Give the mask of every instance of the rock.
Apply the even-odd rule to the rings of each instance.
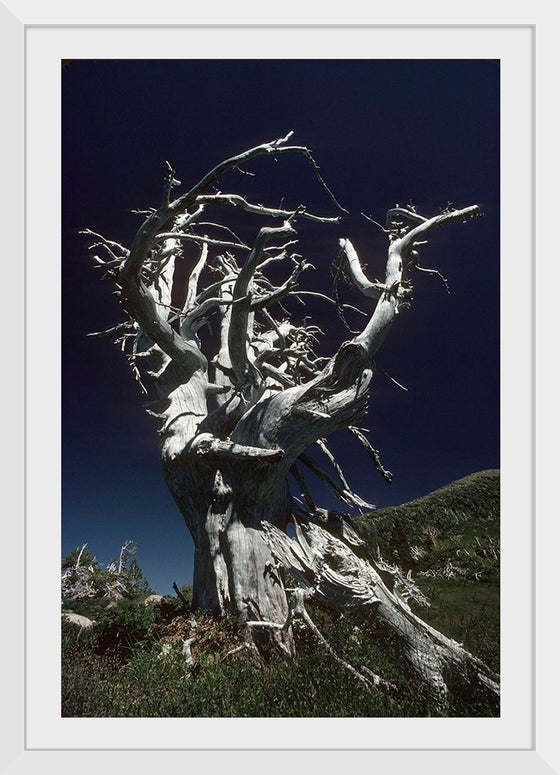
[[[62,618],[70,622],[78,625],[83,628],[88,628],[92,627],[96,622],[84,616],[73,613],[63,613]]]
[[[118,608],[117,602],[114,600],[113,600],[106,606],[106,610],[110,610]]]
[[[146,606],[155,605],[160,605],[163,599],[163,596],[156,594],[152,594],[147,597],[144,601],[144,605]]]

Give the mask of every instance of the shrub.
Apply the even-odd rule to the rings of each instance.
[[[136,648],[153,644],[155,640],[154,632],[156,621],[156,615],[153,609],[136,601],[120,601],[116,608],[106,610],[96,628],[96,653],[101,654],[109,653],[123,657]]]

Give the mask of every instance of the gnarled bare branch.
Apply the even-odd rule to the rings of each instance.
[[[339,245],[340,251],[347,265],[349,274],[354,284],[364,295],[375,299],[379,299],[382,292],[387,289],[382,283],[369,281],[366,277],[355,249],[349,239],[339,239]]]
[[[360,429],[354,426],[349,426],[348,429],[360,442],[367,452],[373,461],[377,470],[383,477],[387,483],[392,483],[393,474],[384,468],[381,462],[379,452],[375,449],[373,447],[367,438]]]
[[[212,195],[202,195],[197,198],[198,202],[206,204],[222,204],[226,203],[239,208],[247,212],[259,215],[285,219],[293,217],[295,211],[276,208],[267,207],[261,204],[253,204],[249,202],[242,196],[235,194],[225,194],[221,193]],[[304,210],[299,210],[299,217],[319,223],[337,223],[341,219],[338,217],[327,217],[314,215]]]
[[[305,454],[301,454],[298,459],[321,480],[335,495],[340,500],[347,505],[370,510],[375,508],[375,505],[368,503],[350,490],[343,477],[338,477],[342,479],[341,485],[335,481],[322,469],[313,462],[309,456]],[[321,448],[324,450],[324,444]]]
[[[222,458],[240,461],[247,461],[271,463],[275,463],[282,459],[284,452],[280,449],[268,449],[238,444],[229,440],[222,440],[215,437],[208,433],[201,433],[193,439],[190,449],[194,453],[200,456],[210,458]]]
[[[288,220],[280,227],[265,227],[260,230],[253,247],[242,268],[235,282],[233,290],[233,300],[239,302],[232,307],[229,327],[228,342],[229,354],[238,384],[242,384],[246,378],[248,373],[254,371],[247,353],[247,342],[249,319],[251,308],[251,301],[247,297],[255,271],[262,256],[266,245],[272,239],[294,234],[295,230]]]

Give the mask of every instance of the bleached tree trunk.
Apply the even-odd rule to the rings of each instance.
[[[479,214],[477,206],[445,211],[428,220],[409,208],[393,208],[387,223],[389,246],[383,283],[368,280],[350,239],[339,239],[339,268],[365,296],[378,301],[363,330],[341,345],[332,357],[319,359],[313,351],[318,329],[275,318],[271,311],[280,301],[299,296],[298,281],[310,265],[291,250],[299,222],[337,223],[338,219],[312,215],[302,207],[290,211],[255,204],[236,194],[209,193],[210,187],[226,170],[234,170],[259,155],[303,154],[320,182],[336,204],[307,148],[288,145],[289,135],[223,161],[183,195],[172,201],[171,192],[178,183],[169,164],[161,206],[148,214],[129,249],[95,234],[106,256],[94,258],[115,281],[129,320],[106,333],[118,333],[142,388],[144,374],[154,380],[148,410],[159,422],[163,475],[191,533],[195,548],[193,605],[219,613],[233,611],[249,622],[253,641],[263,652],[272,642],[289,652],[294,651],[290,623],[294,608],[286,593],[283,569],[296,576],[307,593],[327,606],[361,608],[374,625],[380,641],[440,698],[466,688],[498,698],[497,682],[484,665],[413,615],[395,585],[394,571],[360,555],[364,544],[355,535],[350,542],[336,539],[323,512],[314,505],[302,468],[325,482],[347,506],[369,507],[349,486],[340,467],[325,441],[335,431],[348,428],[387,478],[376,452],[356,425],[366,411],[375,355],[410,292],[410,273],[420,269],[417,248],[434,227]],[[261,226],[251,244],[246,244],[229,229],[201,218],[217,205],[264,218],[274,225]],[[175,262],[183,259],[183,246],[194,244],[200,252],[178,306],[174,292]],[[220,319],[219,342],[214,355],[203,353],[198,333],[212,315]],[[266,274],[271,265],[290,260],[292,270],[283,283],[273,283]],[[308,458],[305,450],[315,443],[325,455],[332,472],[324,471]],[[304,507],[292,500],[287,483],[290,473],[300,486]],[[298,525],[298,541],[288,538],[286,527],[303,519],[307,538]],[[301,596],[296,608],[306,618]],[[339,571],[352,567],[351,578]]]

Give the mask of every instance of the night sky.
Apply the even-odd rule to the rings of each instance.
[[[151,586],[163,594],[192,579],[192,540],[162,479],[155,421],[141,408],[145,400],[123,356],[109,338],[89,338],[86,333],[106,329],[124,319],[109,280],[101,281],[80,230],[88,228],[128,245],[142,219],[130,211],[159,205],[165,160],[173,165],[183,193],[219,161],[294,130],[293,144],[309,146],[330,189],[350,214],[339,213],[302,157],[256,160],[246,167],[256,178],[232,172],[221,180],[219,188],[271,206],[307,204],[313,213],[342,216],[339,224],[302,228],[300,250],[317,268],[303,275],[301,287],[331,292],[330,266],[342,235],[351,238],[372,279],[383,277],[387,243],[385,234],[359,214],[364,212],[383,224],[387,208],[412,201],[421,215],[433,216],[450,201],[456,208],[479,203],[486,216],[433,233],[421,253],[421,265],[439,270],[448,279],[450,295],[437,277],[419,276],[414,282],[414,302],[397,319],[376,359],[378,373],[372,389],[369,415],[361,422],[395,480],[388,486],[359,445],[343,432],[330,438],[351,483],[364,499],[381,506],[404,503],[475,471],[499,467],[499,68],[494,60],[126,60],[88,61],[72,60],[62,68],[62,259],[63,299],[62,556],[84,541],[101,562],[110,562],[128,537],[138,543],[138,560]],[[323,331],[321,354],[333,354],[339,343],[351,337],[327,303],[289,307],[299,318],[311,314]],[[344,288],[345,301],[371,311],[356,290]],[[246,235],[256,234],[263,222],[246,215]],[[318,497],[322,505],[346,508],[326,495]],[[348,318],[350,325],[359,326],[359,317]],[[398,388],[385,372],[408,389]]]

